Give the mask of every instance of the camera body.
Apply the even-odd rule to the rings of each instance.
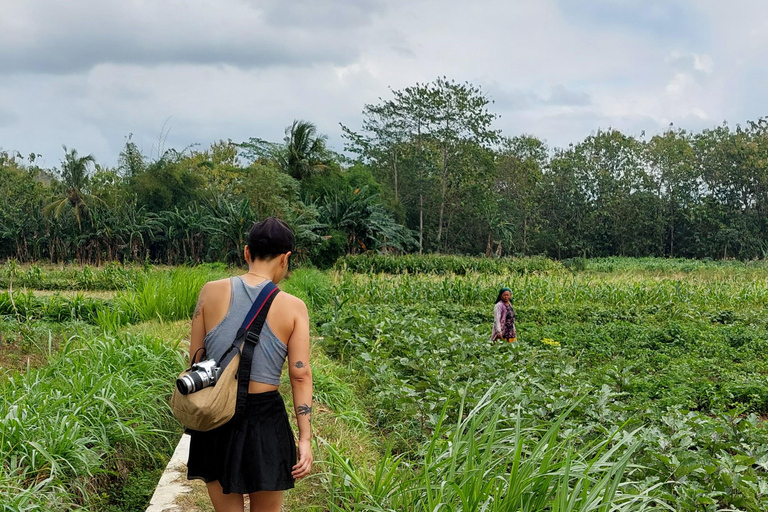
[[[195,392],[209,386],[214,385],[221,373],[221,368],[215,359],[209,359],[192,365],[189,372],[177,379],[176,384],[178,391],[183,395]]]

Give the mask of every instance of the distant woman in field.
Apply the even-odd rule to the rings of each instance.
[[[301,300],[281,291],[275,297],[261,332],[260,341],[254,351],[246,410],[242,420],[234,420],[212,431],[192,433],[188,465],[188,478],[204,480],[216,512],[243,511],[245,493],[250,496],[250,511],[280,511],[284,490],[294,487],[294,480],[309,475],[313,459],[310,442],[313,387],[309,361],[309,320],[306,306]],[[268,281],[279,283],[287,274],[289,258],[294,248],[294,234],[285,223],[275,218],[269,218],[252,226],[244,253],[249,268],[246,274],[208,283],[202,288],[193,317],[190,346],[190,359],[201,346],[206,348],[206,357],[219,359],[231,345],[252,304]],[[299,432],[298,461],[295,440],[282,398],[278,391],[282,368],[287,357],[289,365],[289,373]]]
[[[510,342],[515,342],[517,339],[515,324],[515,313],[511,302],[512,296],[512,291],[508,288],[502,288],[499,292],[494,309],[494,322],[492,336],[492,341],[500,339]]]

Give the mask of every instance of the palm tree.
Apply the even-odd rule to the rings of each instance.
[[[347,233],[346,252],[353,254],[362,251],[382,249],[393,249],[404,251],[416,245],[412,232],[404,226],[398,224],[381,204],[378,195],[370,193],[366,187],[362,189],[344,189],[326,195],[319,201],[318,210],[319,221],[334,230],[342,231]]]
[[[95,164],[94,155],[78,156],[77,150],[73,149],[68,150],[66,146],[62,146],[65,152],[65,159],[62,163],[61,175],[65,189],[64,197],[55,200],[44,208],[45,213],[54,212],[55,218],[59,218],[65,206],[69,205],[73,210],[79,231],[82,231],[82,218],[88,215],[88,202],[101,201],[98,197],[85,192],[89,176],[89,164]]]
[[[318,136],[315,125],[307,121],[294,120],[291,126],[286,129],[285,145],[278,158],[279,163],[283,170],[296,179],[300,180],[314,172],[321,171],[327,169],[327,151],[325,146],[326,136],[322,135]]]

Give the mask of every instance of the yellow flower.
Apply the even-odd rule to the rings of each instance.
[[[550,338],[543,338],[542,340],[541,338],[541,343],[547,345],[555,347],[560,347],[561,345],[560,343]]]

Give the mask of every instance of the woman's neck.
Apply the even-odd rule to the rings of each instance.
[[[252,275],[256,277],[260,277],[275,282],[276,277],[277,273],[275,269],[267,266],[261,265],[250,265],[247,274]]]

